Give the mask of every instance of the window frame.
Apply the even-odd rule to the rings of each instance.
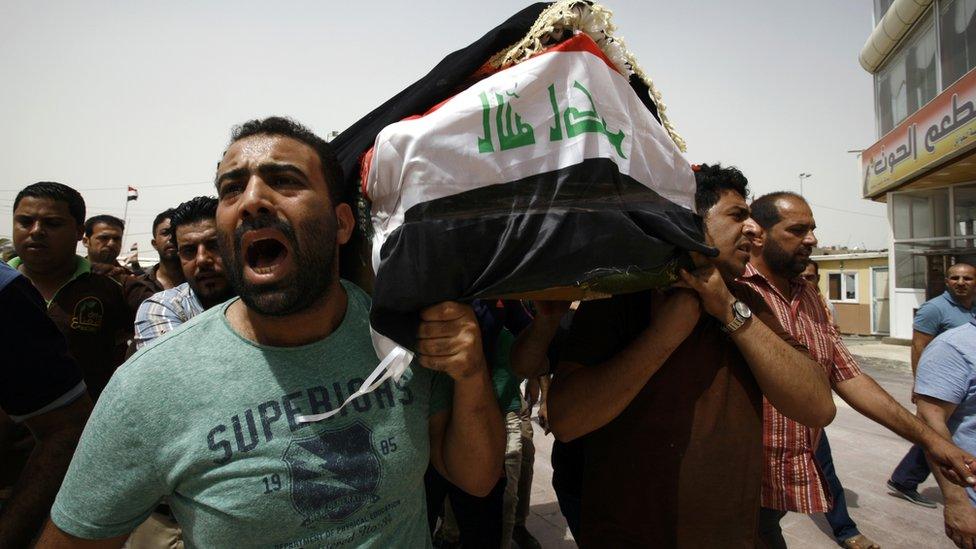
[[[900,124],[921,110],[945,90],[942,80],[941,57],[941,28],[939,20],[939,10],[940,0],[935,0],[930,6],[926,8],[924,13],[914,22],[910,28],[874,71],[872,75],[873,87],[873,97],[876,132],[879,140],[892,131],[898,128]],[[907,113],[904,119],[897,122],[892,121],[892,127],[888,131],[882,132],[880,116],[880,105],[878,98],[879,75],[889,68],[890,63],[899,56],[912,40],[916,38],[919,28],[924,25],[929,17],[933,18],[931,28],[935,35],[935,61],[936,93],[930,100],[919,106],[917,110]]]
[[[851,269],[824,269],[823,273],[826,275],[827,285],[827,300],[833,303],[839,303],[856,304],[860,303],[860,294],[859,290],[860,276],[860,271]],[[840,278],[840,289],[841,299],[832,299],[830,296],[830,276],[837,274]],[[854,297],[853,299],[846,298],[848,288],[847,285],[847,277],[845,275],[854,275],[853,287]]]

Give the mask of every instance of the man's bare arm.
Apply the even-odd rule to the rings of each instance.
[[[116,549],[121,548],[130,534],[127,534],[113,538],[94,540],[90,540],[76,537],[66,533],[56,526],[52,521],[48,520],[41,536],[34,549]]]
[[[0,518],[0,547],[26,547],[41,528],[48,514],[72,457],[92,406],[86,393],[70,404],[28,419],[25,423],[35,438],[35,446],[14,488],[11,499],[4,505]]]
[[[954,470],[961,481],[965,483],[965,479],[973,476],[966,463],[976,459],[953,444],[947,430],[935,430],[930,423],[914,416],[903,407],[870,376],[863,374],[837,383],[835,389],[841,397],[860,413],[889,429],[904,438],[922,447],[928,455],[930,461],[934,461],[938,466]]]
[[[570,441],[602,427],[618,416],[630,403],[641,389],[693,330],[700,316],[700,301],[694,293],[688,290],[679,289],[673,291],[662,303],[654,308],[655,314],[650,324],[635,340],[605,363],[592,367],[586,367],[570,362],[561,362],[548,392],[546,405],[550,429],[560,441]]]
[[[959,547],[973,547],[976,543],[976,510],[971,503],[965,489],[948,480],[937,463],[931,460],[931,456],[927,455],[930,460],[930,468],[942,491],[945,502],[944,515],[946,534]],[[922,420],[939,435],[946,438],[951,437],[947,424],[948,419],[956,408],[955,404],[919,394],[917,400],[918,413]]]
[[[548,349],[558,329],[562,317],[568,309],[569,303],[563,302],[537,302],[537,314],[533,320],[517,337],[512,347],[510,355],[511,371],[523,379],[532,379],[547,373],[549,369],[548,356]]]
[[[482,349],[480,332],[476,318],[470,307],[448,302],[422,310],[418,344],[418,358],[422,366],[445,373],[454,380],[452,409],[439,412],[429,419],[431,462],[442,475],[464,491],[477,496],[486,496],[496,484],[501,474],[505,447],[505,428]]]
[[[911,366],[913,375],[913,379],[916,374],[919,360],[925,348],[936,336],[915,330],[913,332],[911,348]]]

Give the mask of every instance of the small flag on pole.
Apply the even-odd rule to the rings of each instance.
[[[128,192],[127,201],[134,201],[138,199],[138,190],[130,186],[128,186]]]

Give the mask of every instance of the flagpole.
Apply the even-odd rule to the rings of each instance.
[[[128,222],[127,215],[128,205],[130,201],[128,194],[128,186],[127,190],[125,203],[123,217],[123,222],[124,226],[128,228]],[[122,248],[124,251],[124,246],[125,242],[123,237]],[[126,235],[127,233],[129,231],[126,231]]]

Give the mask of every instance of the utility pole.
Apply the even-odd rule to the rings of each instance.
[[[800,193],[801,196],[804,196],[803,187],[803,183],[804,179],[806,179],[812,176],[812,174],[808,173],[800,173],[798,177],[799,177]]]

